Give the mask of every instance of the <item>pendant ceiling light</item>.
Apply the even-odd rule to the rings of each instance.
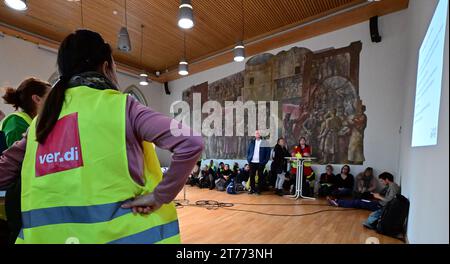
[[[184,76],[188,75],[189,73],[189,65],[186,59],[186,37],[184,33],[184,55],[179,64],[179,75]]]
[[[143,59],[144,41],[144,25],[141,25],[141,47],[140,60],[140,64],[143,65]],[[140,74],[140,83],[138,83],[142,86],[148,86],[150,82],[149,83],[148,75],[145,71],[145,70],[142,71],[144,72]]]
[[[27,2],[26,0],[4,0],[4,3],[9,7],[15,10],[20,11],[24,11],[28,9]]]
[[[125,26],[121,27],[118,38],[118,49],[123,52],[130,52],[131,50],[131,43],[127,27],[127,0],[125,0]]]
[[[234,49],[234,61],[239,62],[241,62],[245,60],[245,48],[243,40],[244,42],[245,32],[245,21],[244,0],[241,0],[241,7],[242,15],[241,19],[242,23],[241,40],[237,42],[237,43]]]
[[[181,0],[179,8],[179,12],[178,23],[179,27],[183,28],[184,29],[191,29],[194,25],[194,21],[193,8],[191,2],[191,0]]]

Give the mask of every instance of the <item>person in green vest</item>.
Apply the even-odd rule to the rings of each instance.
[[[6,144],[9,149],[16,141],[22,139],[23,135],[27,130],[32,120],[37,114],[42,107],[45,101],[45,99],[51,88],[50,84],[35,78],[28,78],[20,84],[18,88],[16,89],[9,87],[5,89],[6,91],[2,98],[4,99],[5,104],[11,105],[16,112],[9,115],[0,123],[0,130],[3,131],[6,139]]]
[[[177,213],[173,200],[183,188],[190,173],[203,152],[204,144],[202,136],[193,136],[192,129],[169,117],[141,104],[135,99],[119,91],[115,64],[111,47],[98,33],[88,30],[77,30],[66,37],[60,45],[57,61],[60,78],[49,94],[42,110],[31,124],[26,137],[3,153],[0,159],[0,191],[19,176],[22,180],[21,207],[23,226],[16,240],[16,244],[169,244],[181,243]],[[168,170],[163,174],[155,150],[155,146],[173,153]]]
[[[7,116],[0,124],[0,130],[2,134],[0,140],[5,141],[1,143],[8,149],[16,142],[22,139],[24,134],[28,129],[33,119],[41,109],[51,88],[50,84],[35,78],[28,78],[21,83],[17,89],[9,87],[5,89],[6,91],[2,98],[6,104],[10,105],[14,108],[15,112]],[[22,225],[20,200],[21,186],[20,178],[7,189],[5,197],[5,211],[8,225],[9,243],[14,243],[19,233]]]

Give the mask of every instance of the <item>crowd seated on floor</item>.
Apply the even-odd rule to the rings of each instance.
[[[372,212],[363,224],[366,227],[370,229],[376,229],[384,207],[397,196],[400,195],[400,188],[394,181],[393,175],[387,172],[381,173],[378,177],[375,177],[373,168],[369,167],[355,177],[350,173],[351,169],[349,165],[342,166],[339,174],[334,174],[334,170],[332,165],[327,165],[316,182],[315,178],[316,172],[311,168],[310,178],[305,177],[304,182],[303,194],[309,196],[313,196],[317,198],[326,198],[330,206],[367,210]],[[205,188],[232,194],[247,193],[252,194],[250,184],[250,167],[248,163],[241,167],[236,161],[232,167],[228,164],[221,162],[216,166],[215,160],[211,160],[202,167],[202,161],[198,161],[187,181],[186,185],[197,186],[202,189]],[[296,173],[288,164],[288,168],[282,175],[283,179],[280,181],[280,174],[276,171],[265,168],[261,177],[257,174],[256,182],[262,181],[262,192],[267,192],[282,196],[295,193]]]
[[[380,189],[381,184],[375,176],[373,168],[369,167],[355,177],[350,173],[351,169],[349,165],[343,165],[339,174],[335,174],[333,165],[327,165],[324,172],[318,174],[311,167],[311,174],[313,176],[306,180],[307,184],[302,191],[312,197],[332,197],[336,199],[346,198],[361,199],[365,199],[369,200],[373,198],[373,193]],[[188,179],[186,185],[196,186],[202,189],[207,188],[211,190],[226,191],[228,186],[233,182],[237,194],[250,190],[249,182],[250,170],[249,164],[240,166],[238,162],[234,162],[232,166],[223,162],[217,162],[214,159],[207,162],[198,161]],[[288,165],[288,169],[282,175],[283,178],[281,186],[279,182],[280,175],[267,166],[264,170],[261,178],[258,174],[256,178],[257,183],[261,179],[264,183],[262,192],[272,192],[280,196],[285,195],[294,194],[295,191],[296,171]],[[316,179],[316,174],[321,176]]]

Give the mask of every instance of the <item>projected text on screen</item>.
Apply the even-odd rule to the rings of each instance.
[[[445,41],[447,16],[448,0],[440,0],[437,7],[419,52],[419,56],[417,78],[413,129],[412,142],[413,147],[436,145],[438,136],[439,113],[443,71]]]

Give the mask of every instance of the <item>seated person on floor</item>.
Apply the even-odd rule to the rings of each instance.
[[[224,169],[217,174],[217,177],[215,181],[215,184],[218,191],[225,191],[226,186],[231,182],[232,176],[232,172],[230,169],[228,164],[226,164],[225,166],[224,164]]]
[[[366,227],[373,229],[375,228],[376,224],[381,216],[383,207],[400,193],[400,188],[394,181],[393,175],[387,172],[383,172],[379,177],[380,181],[385,187],[381,193],[373,193],[374,200],[365,200],[361,199],[349,200],[334,200],[328,197],[327,200],[331,206],[347,208],[352,208],[363,209],[367,210],[372,211],[365,223],[363,225]]]
[[[331,195],[332,192],[334,187],[335,181],[335,177],[336,177],[333,173],[333,169],[332,165],[327,165],[326,168],[326,172],[321,174],[320,178],[319,187],[319,196],[324,197]]]
[[[341,170],[340,174],[336,175],[334,189],[331,194],[334,198],[340,198],[344,197],[351,196],[354,188],[354,177],[350,172],[350,168],[348,165],[344,165]]]
[[[221,173],[224,169],[225,167],[225,165],[222,161],[221,163],[220,161],[219,166],[216,171],[216,176]]]
[[[210,160],[210,162],[208,168],[213,171],[215,172],[217,169],[215,165],[213,160]]]
[[[192,171],[187,180],[187,183],[185,183],[192,186],[197,185],[198,185],[199,182],[200,172],[201,161],[198,161],[194,167]]]
[[[238,183],[240,183],[245,187],[248,180],[249,180],[250,172],[250,166],[247,164],[245,164],[244,168],[241,169],[238,174],[236,178]]]
[[[372,197],[371,193],[373,193],[377,188],[377,181],[374,175],[373,174],[373,168],[369,167],[363,172],[358,174],[356,178],[355,186],[355,190],[353,194],[353,198],[356,199],[372,199]]]
[[[239,165],[236,161],[233,166],[232,171],[233,177],[237,177],[237,174],[238,176],[240,170]]]
[[[210,190],[214,189],[215,185],[214,184],[214,174],[211,172],[213,172],[210,167],[211,166],[205,165],[203,169],[202,169],[199,177],[198,186],[201,188],[209,188]]]

